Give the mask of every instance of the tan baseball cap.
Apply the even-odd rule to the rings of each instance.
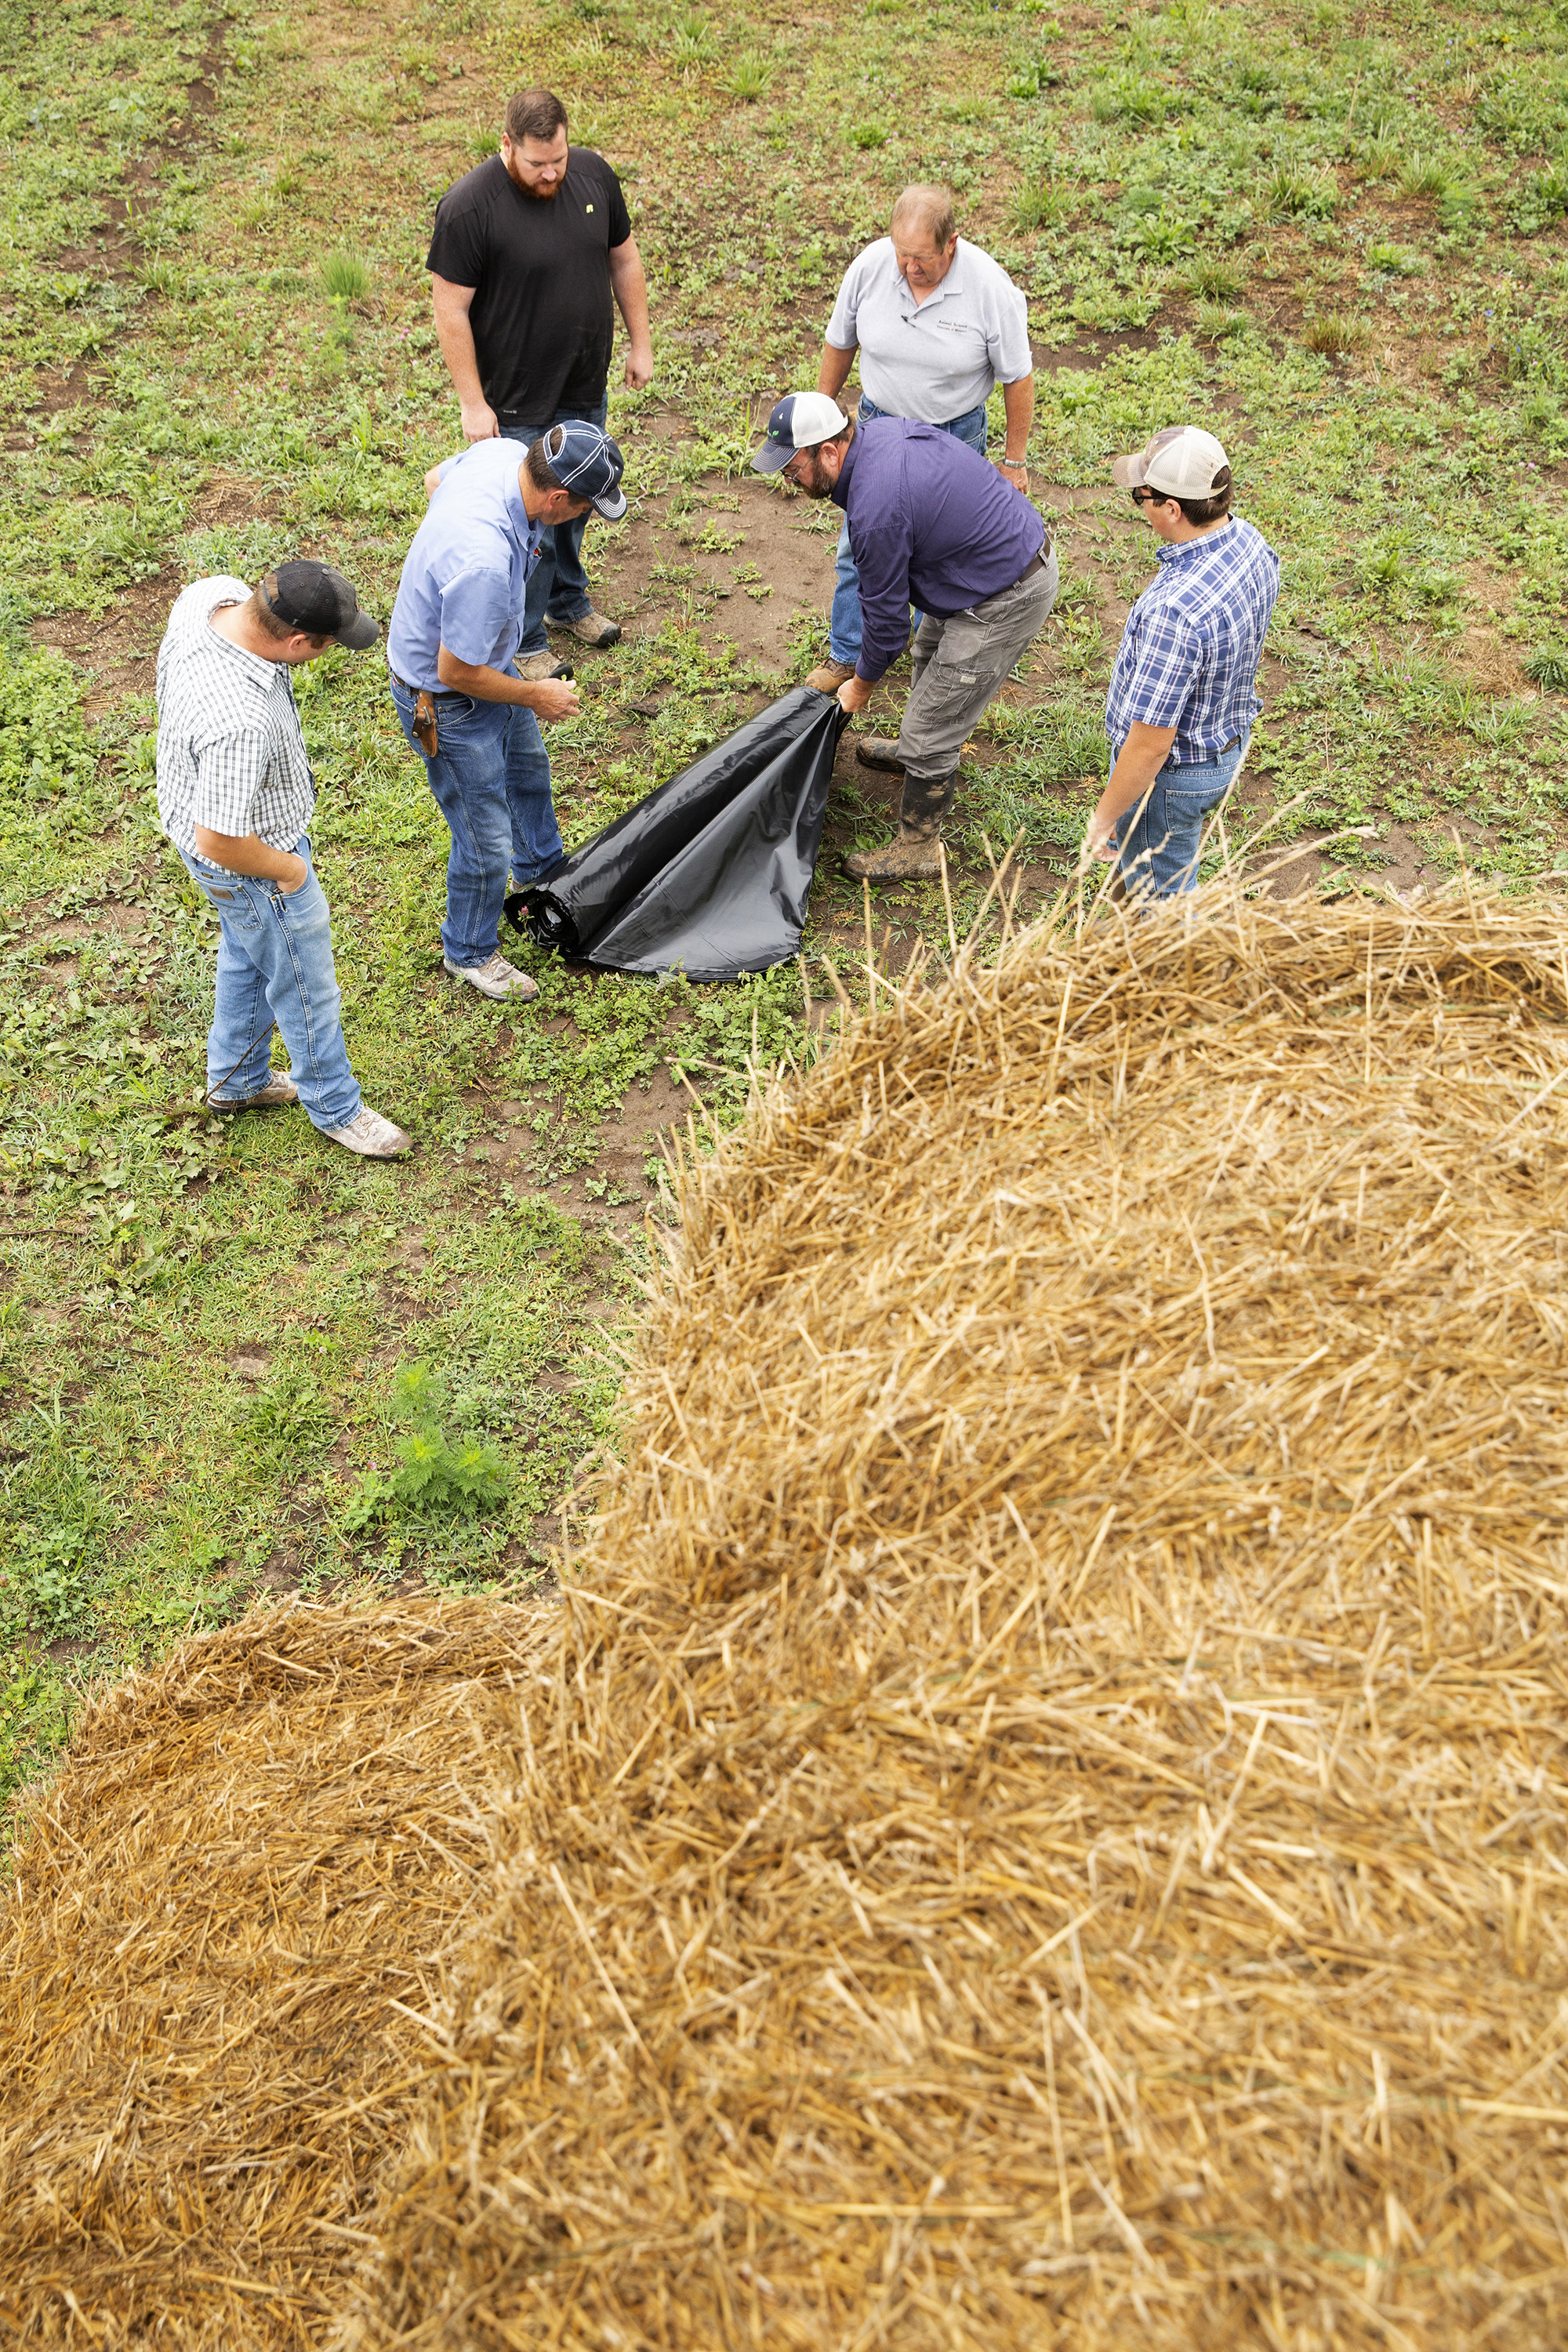
[[[1229,462],[1221,443],[1212,435],[1194,426],[1173,426],[1159,430],[1142,450],[1113,459],[1112,477],[1119,488],[1132,488],[1146,485],[1171,497],[1202,501],[1226,488],[1229,478]]]

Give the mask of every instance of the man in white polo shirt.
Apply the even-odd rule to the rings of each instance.
[[[918,184],[904,190],[894,205],[889,236],[861,251],[846,272],[826,332],[816,389],[837,402],[859,350],[861,382],[859,422],[889,415],[939,426],[984,456],[986,447],[986,402],[998,382],[1004,389],[1006,437],[999,466],[1006,479],[1027,495],[1026,451],[1036,402],[1025,297],[994,260],[956,233],[952,197],[943,187]],[[808,684],[831,694],[854,674],[862,642],[858,576],[846,528],[837,549],[837,575],[830,622],[830,660],[809,675]]]

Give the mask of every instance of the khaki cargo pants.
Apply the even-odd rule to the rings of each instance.
[[[924,615],[915,635],[912,658],[913,682],[899,732],[899,755],[910,777],[919,782],[942,781],[955,773],[963,743],[1049,615],[1058,589],[1058,564],[1054,548],[1047,550],[1042,568],[995,596],[946,618]]]

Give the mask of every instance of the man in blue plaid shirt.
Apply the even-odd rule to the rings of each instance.
[[[1131,895],[1168,897],[1194,889],[1203,823],[1224,800],[1242,765],[1260,704],[1255,688],[1261,648],[1279,592],[1279,557],[1253,525],[1230,515],[1233,476],[1218,439],[1195,426],[1163,428],[1142,451],[1115,459],[1111,472],[1162,541],[1159,575],[1128,616],[1109,688],[1105,724],[1113,756],[1110,778],[1085,833],[1083,863],[1114,861]]]

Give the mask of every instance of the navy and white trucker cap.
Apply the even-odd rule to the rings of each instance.
[[[843,432],[848,420],[830,397],[816,391],[786,394],[771,411],[763,445],[752,457],[752,469],[764,474],[780,472],[800,448],[812,447]]]
[[[625,458],[616,443],[599,427],[584,420],[571,420],[555,425],[542,436],[542,446],[551,470],[564,489],[576,497],[588,499],[602,518],[616,521],[626,516],[627,501],[619,488],[625,468]]]

